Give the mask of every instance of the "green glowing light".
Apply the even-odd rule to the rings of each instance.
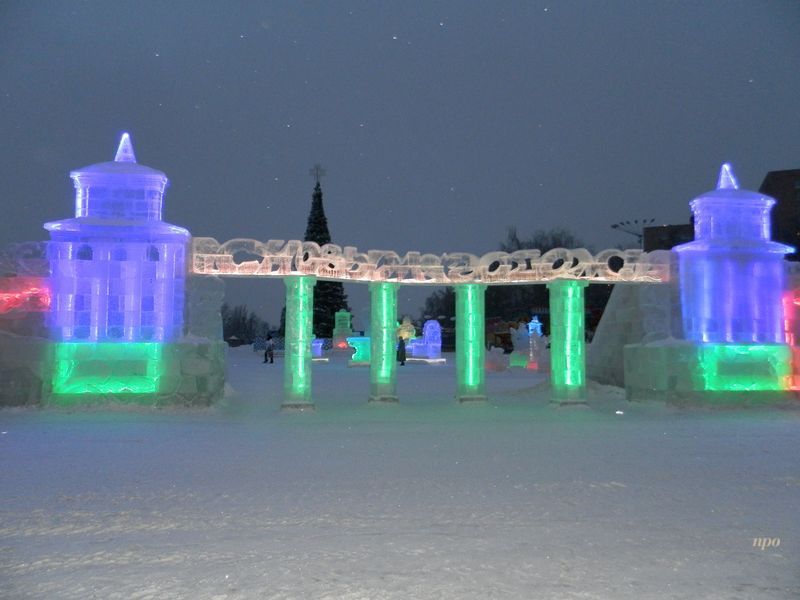
[[[485,284],[463,284],[455,286],[456,298],[456,355],[457,395],[460,400],[485,399],[485,347],[484,343],[485,333]]]
[[[699,347],[699,357],[705,380],[705,389],[711,391],[780,391],[789,389],[792,370],[791,363],[791,347],[787,345],[771,344],[748,345],[742,344],[704,344]]]
[[[370,398],[374,400],[396,401],[396,372],[397,318],[397,296],[398,284],[385,282],[373,282],[369,284],[371,303],[371,327]]]
[[[311,368],[312,364],[311,343],[313,336],[313,289],[317,279],[311,276],[293,276],[284,278],[286,290],[284,380],[285,407],[306,404],[311,405]]]
[[[584,288],[587,282],[567,280],[558,280],[547,284],[550,297],[551,331],[551,383],[554,398],[558,400],[582,400],[585,394],[585,343]]]
[[[56,395],[152,394],[159,392],[159,381],[162,374],[162,345],[157,343],[81,343],[68,342],[55,344],[52,390]]]

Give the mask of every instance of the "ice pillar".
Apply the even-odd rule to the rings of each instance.
[[[553,401],[562,403],[585,402],[585,326],[584,293],[585,281],[557,280],[548,284],[550,302],[551,324],[551,380]]]
[[[456,298],[456,351],[457,397],[460,402],[486,400],[485,385],[485,284],[462,284],[455,286]]]
[[[371,339],[370,384],[370,402],[397,402],[396,387],[396,356],[397,334],[397,294],[399,283],[373,282],[369,285],[371,301],[371,320],[370,335]]]
[[[316,280],[314,276],[290,276],[284,278],[286,290],[284,379],[284,398],[282,409],[313,409],[314,405],[311,399],[312,362],[311,349],[311,342],[313,338],[313,290]]]

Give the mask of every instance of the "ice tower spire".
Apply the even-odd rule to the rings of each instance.
[[[730,163],[723,163],[721,167],[718,179],[717,188],[715,189],[739,189],[739,186]]]
[[[136,159],[129,134],[126,132],[122,134],[114,160],[114,162],[125,162],[136,163]]]

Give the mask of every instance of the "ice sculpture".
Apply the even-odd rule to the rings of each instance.
[[[311,344],[312,362],[328,362],[328,358],[324,356],[323,352],[324,348],[324,344],[325,340],[320,338],[313,338]]]
[[[347,366],[368,366],[370,363],[371,352],[370,351],[370,337],[362,336],[352,336],[347,339],[348,346],[354,350],[353,354]]]
[[[695,241],[674,248],[679,255],[681,295],[685,336],[687,340],[705,343],[782,343],[784,339],[782,299],[785,275],[784,255],[792,252],[793,248],[770,240],[770,212],[776,200],[758,193],[739,189],[730,165],[724,163],[720,172],[717,189],[695,198],[690,205],[694,215]]]
[[[49,321],[52,339],[56,341],[53,391],[57,394],[102,393],[136,393],[159,391],[161,344],[174,340],[182,334],[186,259],[189,231],[161,220],[163,196],[168,180],[164,173],[137,163],[129,135],[125,133],[121,137],[114,161],[91,165],[70,173],[76,192],[74,218],[46,223],[52,241],[47,248],[50,267],[51,310]]]
[[[346,350],[348,347],[347,338],[352,336],[353,332],[351,324],[351,313],[343,309],[341,309],[334,314],[334,328],[332,334],[332,344],[334,351],[339,350]]]
[[[624,345],[625,386],[628,397],[653,397],[654,393],[664,393],[668,399],[679,401],[747,402],[756,401],[759,393],[778,394],[791,387],[792,349],[785,341],[787,329],[783,320],[786,264],[783,257],[793,249],[770,240],[770,212],[775,201],[758,193],[740,190],[730,165],[724,163],[720,171],[716,189],[694,199],[690,204],[694,217],[695,241],[673,248],[679,264],[679,292],[683,340],[670,337],[672,316],[669,289],[640,294],[638,305],[642,315],[643,334],[642,343]],[[647,318],[648,312],[666,325],[654,328]],[[666,302],[653,310],[655,303],[648,295],[660,298]]]
[[[52,301],[51,324],[55,338],[64,341],[114,342],[121,341],[169,341],[180,335],[183,319],[185,252],[189,237],[188,230],[160,221],[163,195],[168,181],[164,173],[136,163],[128,134],[123,134],[114,162],[96,164],[71,172],[76,191],[75,218],[45,224],[52,241],[49,247]]]
[[[528,328],[528,324],[523,323],[519,323],[517,327],[509,327],[509,332],[513,345],[513,349],[509,357],[509,367],[516,367],[527,368],[530,361],[530,357],[531,335]]]
[[[416,330],[409,316],[404,316],[400,325],[397,330],[397,337],[402,337],[406,343],[415,338],[416,338]]]
[[[542,334],[542,324],[535,315],[529,323],[520,322],[518,328],[510,327],[509,332],[513,341],[513,350],[508,357],[510,366],[538,372],[544,369],[547,363],[546,353],[547,341]]]
[[[543,327],[542,323],[538,320],[538,315],[534,315],[531,320],[528,324],[528,331],[531,336],[535,335],[541,337],[543,336]]]
[[[421,338],[412,339],[407,348],[409,356],[408,362],[424,362],[430,364],[441,364],[445,363],[445,359],[441,357],[441,325],[435,319],[429,319],[423,325],[423,332]]]
[[[509,366],[509,355],[505,354],[502,348],[496,347],[491,347],[485,354],[485,367],[487,371],[494,372],[500,372],[508,370]]]

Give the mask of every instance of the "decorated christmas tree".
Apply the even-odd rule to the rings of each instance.
[[[334,326],[334,316],[337,311],[342,309],[350,311],[342,282],[318,281],[314,289],[314,310],[313,325],[314,335],[319,338],[331,338]],[[320,182],[320,178],[325,172],[319,165],[315,165],[310,171],[316,182],[312,196],[312,204],[307,223],[304,241],[313,241],[321,246],[331,242],[331,238],[323,206],[323,195]]]

